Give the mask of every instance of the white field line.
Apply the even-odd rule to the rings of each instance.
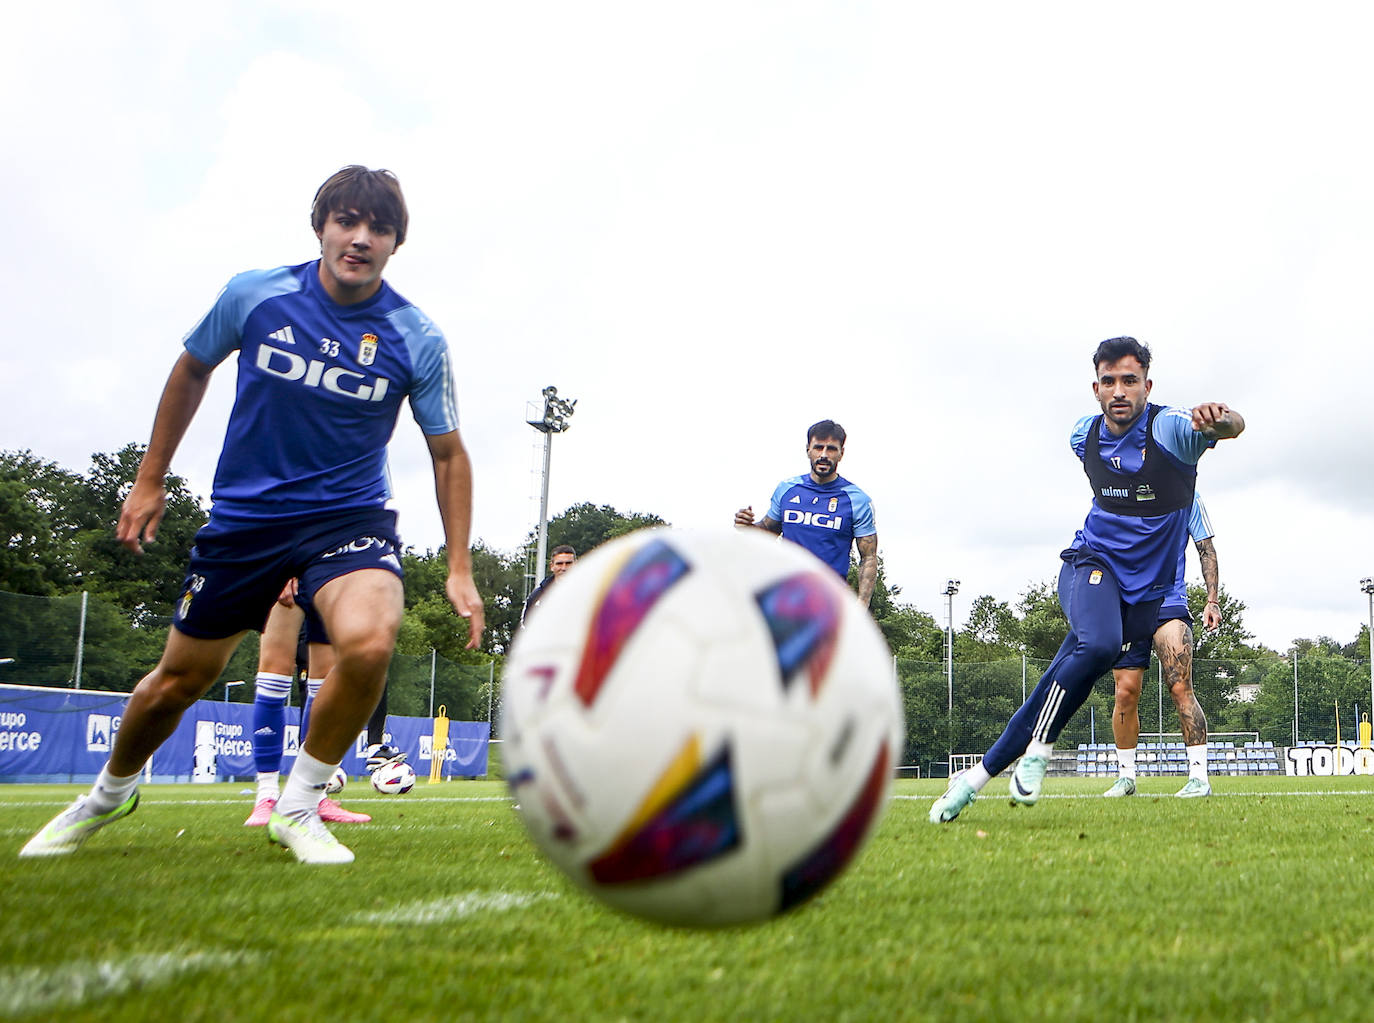
[[[1221,792],[1214,788],[1210,798],[1305,797],[1374,795],[1374,790],[1321,790],[1287,791]],[[1065,799],[1070,800],[1102,798],[1102,792],[1086,793],[1042,793],[1039,799]],[[1133,799],[1173,798],[1174,794],[1170,792],[1138,793]],[[933,801],[932,797],[907,794],[893,794],[892,799],[914,801]],[[979,799],[993,798],[980,793]],[[996,794],[997,799],[1006,793]]]
[[[127,958],[63,964],[55,967],[0,967],[0,1015],[13,1016],[72,1008],[121,994],[131,989],[168,984],[183,974],[236,967],[255,957],[247,953],[190,951],[131,956]]]
[[[480,914],[512,911],[522,909],[536,902],[556,898],[556,893],[549,892],[533,893],[485,892],[476,891],[458,895],[407,904],[388,909],[358,913],[349,918],[349,923],[390,925],[401,924],[426,925],[447,923]]]

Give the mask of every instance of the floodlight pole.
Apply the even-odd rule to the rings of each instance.
[[[953,698],[953,669],[952,665],[953,643],[953,619],[952,606],[953,596],[958,593],[960,581],[956,579],[949,579],[944,594],[947,599],[946,671],[947,675],[947,690],[948,694],[947,711],[948,718],[947,729],[949,745],[947,766],[952,766],[952,748],[953,726],[952,720]]]
[[[1366,577],[1361,580],[1361,589],[1369,598],[1369,623],[1370,657],[1371,711],[1369,720],[1374,721],[1374,578]]]
[[[552,435],[566,431],[570,426],[569,421],[574,411],[577,399],[569,400],[558,397],[556,387],[551,385],[543,388],[544,409],[542,418],[537,420],[526,420],[528,424],[544,434],[544,441],[540,512],[536,560],[534,574],[535,586],[543,571],[546,558],[548,510],[548,496],[551,460]]]

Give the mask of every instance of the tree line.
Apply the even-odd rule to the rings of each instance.
[[[82,685],[127,691],[158,658],[195,532],[209,517],[182,477],[169,476],[167,510],[157,539],[136,557],[115,542],[113,526],[142,456],[143,446],[130,444],[111,454],[95,453],[86,472],[74,472],[26,451],[0,452],[0,525],[8,541],[0,556],[0,593],[57,599],[89,592]],[[1275,730],[1294,715],[1291,657],[1298,657],[1299,719],[1306,699],[1313,719],[1328,712],[1332,701],[1355,702],[1361,691],[1368,697],[1368,675],[1356,669],[1370,657],[1368,627],[1346,644],[1328,637],[1296,640],[1283,661],[1245,629],[1246,604],[1223,588],[1219,591],[1224,624],[1215,634],[1196,629],[1195,660],[1207,670],[1194,673],[1198,696],[1214,730]],[[499,678],[499,665],[518,628],[524,598],[546,568],[533,564],[538,537],[532,528],[519,549],[505,552],[477,539],[471,550],[475,580],[486,601],[487,628],[480,651],[466,651],[467,627],[445,598],[446,551],[404,551],[406,609],[396,655],[427,665],[439,657],[463,679],[450,715],[476,717],[493,695],[483,688],[489,675]],[[979,665],[1005,664],[999,672],[1016,674],[1015,695],[1019,695],[1019,663],[1043,665],[1053,657],[1068,627],[1051,582],[1042,582],[1009,602],[985,594],[973,600],[964,622],[953,630],[953,659],[961,676],[969,679]],[[870,609],[899,665],[923,665],[923,669],[899,670],[907,695],[909,733],[948,735],[944,672],[947,636],[944,622],[904,600],[881,563]],[[612,538],[643,527],[669,524],[661,516],[584,503],[572,506],[549,520],[548,547],[570,543],[581,556]],[[70,643],[37,613],[40,604],[70,620],[74,604],[60,600],[9,606],[0,618],[0,656],[20,648],[33,654],[52,644],[54,664],[70,663]],[[407,685],[395,713],[424,713],[431,673],[417,664]],[[257,639],[248,637],[221,680],[254,678]],[[1265,681],[1255,702],[1239,705],[1233,701],[1239,686],[1258,677]],[[1189,586],[1188,597],[1195,619],[1200,622],[1206,595],[1201,586]],[[960,717],[968,722],[1003,709],[999,697]],[[1315,673],[1310,686],[1301,685],[1305,668]],[[928,685],[916,679],[934,673]]]

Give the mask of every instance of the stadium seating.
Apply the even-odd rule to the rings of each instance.
[[[1229,740],[1208,740],[1208,770],[1210,775],[1275,775],[1285,773],[1278,759],[1279,751],[1272,742],[1247,741],[1239,745]],[[1137,773],[1141,776],[1169,775],[1185,777],[1188,773],[1187,750],[1181,741],[1161,742],[1141,742],[1137,748]],[[1076,773],[1081,776],[1117,776],[1118,764],[1115,746],[1109,743],[1079,743],[1076,753]]]

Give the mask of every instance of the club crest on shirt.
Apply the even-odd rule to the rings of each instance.
[[[378,342],[378,336],[372,333],[364,333],[361,339],[358,358],[359,364],[363,366],[371,366],[375,360]]]
[[[838,499],[835,497],[830,497],[828,504],[828,511],[832,513],[837,510]]]
[[[1097,585],[1101,583],[1103,576],[1102,570],[1094,570],[1090,573],[1089,580],[1089,585]]]

